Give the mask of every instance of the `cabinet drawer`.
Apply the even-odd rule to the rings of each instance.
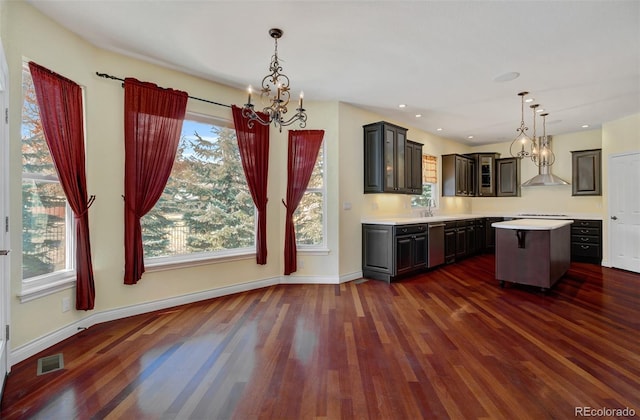
[[[597,236],[590,236],[572,235],[571,242],[578,245],[581,244],[598,244],[599,246],[600,240],[601,239]]]
[[[600,236],[600,232],[601,232],[600,228],[588,227],[580,227],[578,226],[574,227],[572,225],[571,232],[572,236],[576,236],[576,235],[580,236],[585,235]]]
[[[585,227],[590,228],[596,228],[600,229],[601,227],[601,221],[597,220],[574,220],[574,223],[571,225],[572,229],[585,228]]]
[[[571,252],[572,256],[592,257],[596,257],[596,258],[600,256],[600,246],[597,244],[589,244],[571,243]]]
[[[411,234],[422,233],[427,232],[427,225],[421,224],[417,225],[400,225],[394,227],[394,235],[406,235]]]

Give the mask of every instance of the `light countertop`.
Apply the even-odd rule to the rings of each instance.
[[[428,216],[417,216],[413,215],[376,217],[363,217],[360,223],[367,224],[396,225],[409,224],[422,224],[444,222],[449,221],[495,217],[527,219],[542,220],[568,220],[573,221],[574,219],[589,220],[603,220],[602,215],[596,214],[579,214],[575,213],[557,214],[547,214],[531,212],[522,212],[520,213],[505,213],[499,214],[495,213],[469,214],[457,214]]]
[[[574,220],[568,220],[564,219],[560,220],[548,219],[519,219],[515,220],[491,223],[493,227],[502,229],[525,230],[554,230],[571,224]]]

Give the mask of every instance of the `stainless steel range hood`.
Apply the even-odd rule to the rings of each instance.
[[[557,176],[556,176],[551,173],[551,166],[554,161],[548,162],[546,158],[542,158],[544,159],[542,163],[538,168],[538,175],[533,177],[522,184],[523,187],[542,186],[546,186],[569,185],[569,182],[566,181]],[[551,141],[551,136],[546,136],[546,144],[550,149]]]
[[[549,166],[540,166],[538,174],[522,184],[523,187],[540,186],[570,185],[569,183],[559,177],[552,174]]]

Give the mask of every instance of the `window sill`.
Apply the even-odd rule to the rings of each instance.
[[[297,253],[299,254],[306,255],[310,255],[325,256],[330,254],[330,249],[326,248],[301,248],[299,245],[297,248]]]
[[[45,276],[23,281],[23,286],[21,291],[17,296],[22,304],[49,295],[68,289],[75,287],[76,283],[76,273],[72,271],[68,271],[70,272],[58,273],[54,275]]]
[[[203,253],[166,257],[156,257],[145,260],[145,266],[146,272],[162,271],[188,267],[192,267],[213,264],[242,260],[255,259],[256,253],[255,248],[247,248],[238,250],[222,251],[214,253]]]

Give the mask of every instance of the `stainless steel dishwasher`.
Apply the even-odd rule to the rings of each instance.
[[[444,256],[444,231],[445,223],[428,223],[428,260],[427,264],[429,268],[443,264],[445,259]]]

